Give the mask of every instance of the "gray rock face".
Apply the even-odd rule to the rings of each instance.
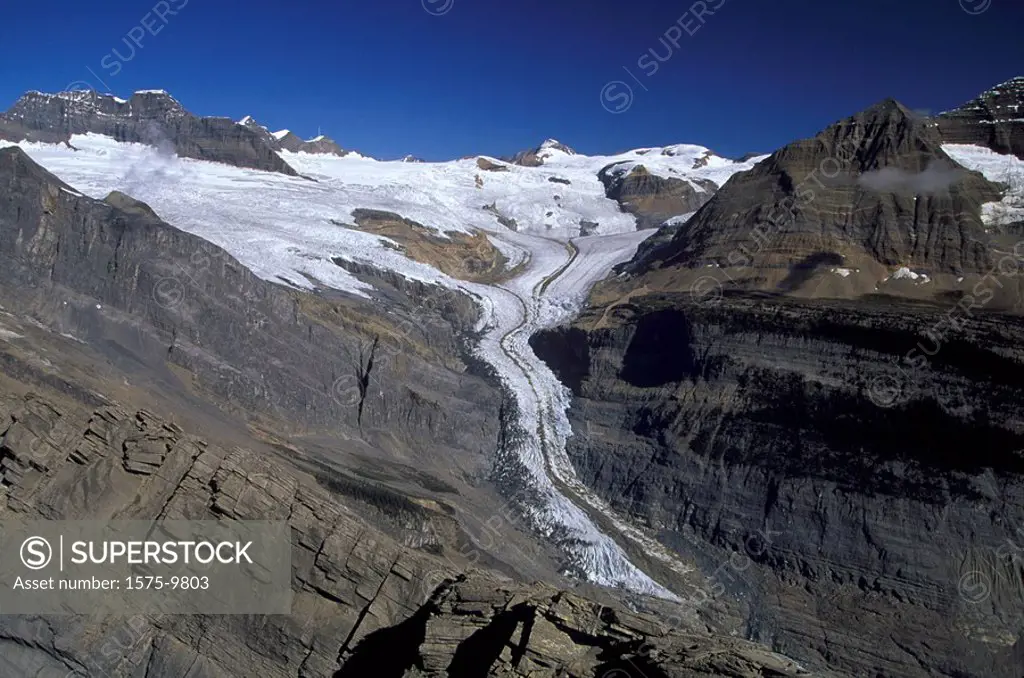
[[[724,595],[738,598],[751,636],[814,666],[825,665],[856,675],[947,676],[1018,676],[1024,659],[1024,406],[1015,394],[1024,377],[1021,252],[990,238],[980,221],[979,205],[1000,195],[1000,188],[948,161],[936,125],[887,100],[808,139],[786,146],[750,171],[735,176],[684,225],[649,239],[624,271],[596,286],[587,311],[570,325],[534,336],[533,347],[575,394],[568,451],[579,476],[619,511],[658,534],[662,542],[691,558]],[[877,269],[872,285],[895,266],[920,267],[946,278],[925,295],[899,289],[876,292],[836,286],[814,295],[822,277],[815,267],[851,265]],[[974,278],[957,288],[956,274]]]
[[[1000,154],[1012,154],[1024,160],[1024,77],[1016,77],[985,92],[975,99],[953,110],[940,114],[934,119],[945,143],[973,144],[985,146]]]
[[[695,212],[710,199],[718,187],[715,183],[707,180],[698,180],[697,188],[689,181],[673,178],[665,178],[654,175],[641,165],[637,165],[627,172],[624,168],[612,165],[602,169],[597,176],[605,188],[606,197],[618,201],[624,210],[636,216],[638,229],[659,227],[670,218]]]
[[[569,453],[581,478],[622,513],[655,531],[662,541],[693,560],[721,590],[741,599],[752,637],[812,666],[825,664],[854,675],[947,676],[1017,676],[1022,665],[1024,590],[1024,407],[1016,393],[1024,376],[1024,323],[996,316],[966,319],[962,331],[945,339],[926,367],[911,369],[904,355],[919,343],[936,348],[924,335],[948,309],[785,302],[727,297],[717,305],[695,305],[687,294],[636,297],[617,307],[594,307],[570,326],[535,336],[534,348],[574,392]],[[730,567],[735,555],[746,565]]]
[[[155,91],[137,92],[126,102],[111,96],[82,91],[51,94],[28,92],[0,117],[0,137],[12,141],[25,139],[52,142],[67,141],[71,135],[89,133],[108,135],[120,141],[165,146],[180,156],[293,175],[297,174],[259,134],[226,118],[194,116],[166,92]]]
[[[277,144],[276,140],[267,128],[259,123],[251,116],[245,116],[238,124],[245,127],[257,135],[264,143],[273,148],[277,148]]]
[[[293,152],[298,152],[304,142],[298,135],[288,130],[282,130],[272,135],[276,143],[277,148]]]

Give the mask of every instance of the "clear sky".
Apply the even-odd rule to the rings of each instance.
[[[6,108],[26,90],[56,91],[85,84],[126,97],[135,89],[167,89],[195,114],[240,117],[249,114],[273,130],[288,128],[308,139],[321,129],[343,146],[388,159],[410,153],[433,161],[474,154],[508,155],[552,136],[587,154],[682,142],[700,143],[728,156],[773,149],[891,95],[913,109],[950,109],[994,84],[1024,73],[1024,0],[707,0],[701,3],[654,0],[250,0],[106,0],[94,2],[37,0],[7,3],[0,31],[0,108]]]

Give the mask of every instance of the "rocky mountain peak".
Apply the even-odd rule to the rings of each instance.
[[[172,112],[184,114],[186,111],[182,104],[165,90],[137,90],[128,101],[129,105],[145,110],[157,110],[167,112]]]
[[[935,124],[892,99],[886,99],[829,127],[814,137],[788,144],[748,172],[734,176],[684,227],[653,238],[641,248],[629,269],[634,273],[679,282],[690,274],[706,275],[708,267],[721,270],[723,285],[803,295],[857,296],[871,292],[899,266],[955,279],[965,273],[984,273],[991,264],[984,242],[988,239],[979,214],[982,203],[1000,199],[1000,188],[977,173],[961,168],[942,149],[942,140]],[[856,275],[833,275],[831,270],[857,271]],[[949,279],[930,288],[936,293]]]
[[[276,141],[270,132],[268,128],[260,124],[251,116],[247,115],[237,122],[238,125],[250,131],[259,137],[263,143],[272,148],[276,148]]]
[[[287,129],[283,129],[272,133],[272,136],[276,143],[278,150],[285,150],[297,153],[304,142],[299,136]]]

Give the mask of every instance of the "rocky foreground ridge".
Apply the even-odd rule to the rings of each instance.
[[[288,520],[293,536],[293,614],[273,617],[132,615],[116,618],[3,616],[0,620],[0,675],[45,678],[94,676],[146,678],[252,676],[593,676],[618,671],[617,676],[795,676],[803,673],[796,664],[751,643],[665,628],[657,620],[541,585],[521,585],[484,571],[459,572],[449,560],[400,544],[365,521],[325,486],[325,481],[284,462],[239,447],[225,448],[193,435],[151,413],[107,405],[92,412],[66,399],[11,394],[12,383],[4,376],[0,408],[0,515],[54,519],[103,519]]]

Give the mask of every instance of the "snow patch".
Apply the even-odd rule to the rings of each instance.
[[[986,147],[966,144],[944,144],[941,149],[958,163],[969,169],[980,172],[990,181],[1001,183],[1007,185],[1007,190],[1000,201],[984,203],[981,208],[981,220],[986,227],[1000,226],[1024,220],[1024,161],[1011,154],[999,154]]]
[[[907,267],[902,267],[889,277],[893,279],[897,280],[902,279],[907,279],[916,280],[921,276]]]

